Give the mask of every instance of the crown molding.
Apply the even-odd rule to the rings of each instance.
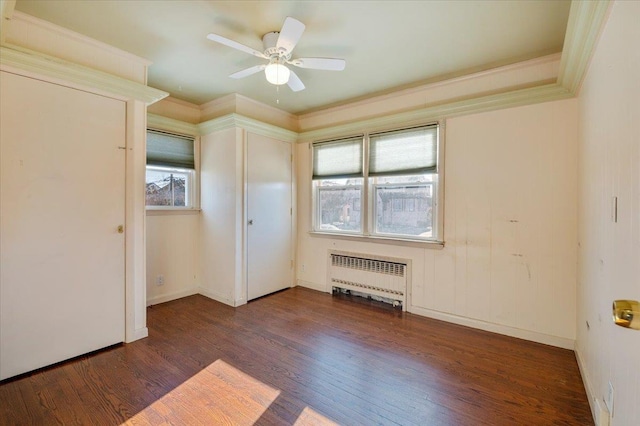
[[[450,117],[570,98],[576,96],[587,69],[599,35],[605,23],[611,2],[607,0],[584,1],[572,0],[564,47],[560,59],[559,71],[556,83],[550,83],[488,95],[475,96],[460,100],[445,100],[429,107],[369,118],[297,133],[247,117],[235,111],[231,112],[229,108],[236,107],[239,95],[233,94],[199,106],[204,111],[217,108],[220,112],[228,114],[197,124],[199,135],[234,127],[240,127],[264,135],[290,141],[309,141],[336,137],[399,126],[416,124]],[[360,101],[296,116],[297,118],[322,114],[332,110],[340,110],[358,104],[366,105],[371,99]],[[509,65],[508,69],[556,60],[558,55],[549,56]],[[460,76],[452,81],[442,81],[437,84],[446,85],[459,80],[468,80],[478,75]],[[414,88],[401,91],[400,95],[410,94],[418,89]],[[394,92],[383,96],[394,97],[399,95]],[[486,70],[483,74],[495,73],[495,70]]]
[[[293,143],[298,140],[298,133],[276,126],[269,124],[238,114],[233,113],[206,121],[197,125],[197,128],[200,135],[208,134],[226,129],[239,127],[254,133],[284,141]]]
[[[300,133],[298,141],[303,142],[326,139],[371,131],[385,130],[392,127],[419,124],[467,114],[483,112],[569,98],[573,96],[567,89],[554,83],[545,85],[485,96],[477,97],[459,101],[444,103],[421,109],[390,115],[383,116],[337,126],[324,128]]]
[[[149,105],[168,96],[168,93],[154,88],[100,71],[27,49],[12,45],[6,44],[0,47],[0,69],[41,78],[44,77],[50,81],[97,93],[114,96],[119,99],[128,100],[134,99],[144,102]]]
[[[164,117],[160,115],[149,113],[147,113],[147,127],[152,129],[161,130],[192,136],[198,136],[199,134],[198,126],[194,124],[170,118]]]
[[[572,95],[577,95],[588,68],[589,63],[601,31],[605,23],[611,3],[609,0],[586,1],[578,0],[572,0],[560,65],[558,80],[558,84],[566,88]]]
[[[28,24],[30,29],[39,28],[46,30],[50,34],[54,34],[94,48],[103,52],[107,52],[112,55],[120,57],[127,61],[135,63],[145,67],[152,65],[151,61],[103,42],[97,40],[73,31],[61,26],[22,12],[16,10],[10,18],[15,21],[22,21]]]

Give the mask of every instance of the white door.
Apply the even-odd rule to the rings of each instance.
[[[291,144],[267,137],[249,133],[247,144],[247,215],[248,219],[247,230],[247,272],[248,300],[253,299],[292,286],[292,177]]]
[[[0,305],[0,380],[120,342],[124,341],[124,236],[117,228],[124,223],[124,211],[125,125],[126,106],[124,102],[1,71],[0,76]]]

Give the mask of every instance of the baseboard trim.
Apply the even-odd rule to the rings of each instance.
[[[157,296],[147,299],[147,307],[153,305],[159,304],[193,295],[198,294],[198,289],[194,288],[192,289],[188,289]]]
[[[210,291],[202,287],[198,287],[196,293],[198,293],[202,295],[211,299],[230,306],[234,307],[236,306],[233,300],[226,297],[217,293]]]
[[[125,343],[129,343],[148,337],[148,328],[146,327],[142,327],[144,328],[135,329],[132,338],[127,339],[126,338]]]
[[[296,285],[318,291],[328,293],[327,289],[323,285],[311,282],[298,279],[297,281],[296,279]]]
[[[575,340],[545,334],[487,322],[432,310],[415,306],[409,306],[408,311],[415,314],[460,325],[505,335],[535,342],[549,345],[571,350],[575,349]]]
[[[597,402],[598,398],[594,395],[592,386],[589,378],[588,371],[585,364],[576,344],[574,352],[581,376],[592,414],[593,419],[595,424],[598,425],[599,420],[597,414],[600,409]]]

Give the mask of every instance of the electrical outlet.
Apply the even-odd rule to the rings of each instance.
[[[164,285],[165,281],[164,280],[164,276],[162,275],[157,275],[156,282],[157,285],[160,286]]]
[[[306,270],[306,266],[303,262],[301,269],[302,267],[302,272],[305,272]]]
[[[614,390],[613,386],[611,382],[609,382],[608,385],[608,390],[607,397],[605,401],[608,410],[610,414],[610,417],[613,418],[614,414]]]

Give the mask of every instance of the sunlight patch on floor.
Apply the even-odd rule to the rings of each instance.
[[[312,425],[325,426],[338,426],[338,424],[332,421],[316,411],[309,407],[305,407],[298,418],[294,424],[294,426],[308,426]]]
[[[133,425],[148,424],[152,425],[165,424],[218,424],[251,425],[256,422],[281,392],[261,382],[219,359],[150,405],[127,421],[124,425]]]

